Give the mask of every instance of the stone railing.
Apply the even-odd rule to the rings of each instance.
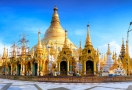
[[[19,80],[31,81],[46,82],[60,82],[64,83],[62,82],[67,83],[94,83],[109,82],[123,82],[132,81],[132,76],[115,76],[111,77],[101,76],[92,76],[94,77],[90,76],[91,77],[87,76],[80,77],[78,76],[79,77],[75,76],[55,76],[57,77],[52,76],[48,77],[50,76],[15,76],[1,75],[0,78],[8,79]]]

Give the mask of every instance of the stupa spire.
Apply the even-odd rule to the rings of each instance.
[[[110,50],[110,46],[108,42],[108,48],[107,55],[110,55],[111,54]]]
[[[32,58],[34,55],[34,46],[32,49]]]
[[[40,48],[42,49],[41,39],[40,34],[41,34],[39,29],[38,34],[38,43],[37,48],[41,49]]]
[[[120,54],[119,58],[120,56],[121,60],[124,58],[125,54],[125,47],[124,42],[124,38],[122,38],[122,44]],[[126,48],[127,50],[127,47]]]
[[[59,16],[57,10],[58,12],[58,8],[55,6],[53,10],[54,10],[54,12],[52,18],[51,24],[60,24]]]
[[[90,25],[88,23],[87,28],[87,34],[86,41],[86,45],[92,45],[90,35]]]
[[[122,38],[122,45],[124,45],[124,38]]]
[[[129,55],[129,51],[128,46],[129,48],[128,44],[128,41],[126,41],[126,55]]]
[[[68,47],[68,42],[67,35],[67,31],[65,29],[65,38],[64,43],[64,47]]]
[[[80,49],[82,49],[82,44],[80,39]]]
[[[4,49],[2,59],[5,59],[7,56],[6,48],[4,46]]]

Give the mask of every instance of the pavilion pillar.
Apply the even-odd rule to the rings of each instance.
[[[69,61],[67,61],[67,75],[69,75]]]
[[[94,75],[96,75],[96,62],[94,62]]]
[[[84,72],[84,75],[86,75],[86,61],[84,61],[83,65],[84,69],[83,67],[84,71],[83,69]]]

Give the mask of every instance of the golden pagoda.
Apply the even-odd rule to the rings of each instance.
[[[93,47],[90,36],[90,26],[88,23],[87,28],[87,34],[86,38],[85,45],[84,49],[82,51],[82,55],[79,56],[79,60],[82,65],[82,75],[96,75],[97,71],[97,63],[99,60],[99,54],[98,56],[97,52]]]
[[[2,64],[2,68],[3,66],[2,73],[2,74],[7,75],[8,75],[8,66],[9,62],[8,55],[8,48],[7,50],[4,46],[4,49],[2,57],[2,62],[1,60]]]
[[[60,50],[60,52],[57,59],[58,71],[60,75],[70,75],[71,74],[72,76],[72,72],[75,72],[75,67],[74,69],[75,63],[76,63],[72,54],[71,48],[68,46],[68,44],[67,31],[65,31],[65,37],[64,44],[62,50],[61,52]]]
[[[122,60],[123,67],[125,70],[127,75],[130,75],[130,71],[132,70],[131,64],[132,64],[130,60],[129,51],[128,39],[126,42],[126,49],[124,57]]]
[[[60,23],[60,21],[58,13],[58,8],[55,6],[53,10],[54,10],[54,13],[53,13],[50,27],[46,30],[44,37],[42,40],[42,43],[47,43],[47,41],[49,45],[52,41],[52,43],[57,43],[58,48],[62,48],[64,43],[65,37],[65,31],[62,27]],[[71,43],[72,48],[77,49],[77,48],[74,43],[72,43],[68,38],[67,42],[69,46]]]

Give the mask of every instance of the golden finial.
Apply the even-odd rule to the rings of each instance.
[[[55,11],[53,12],[55,12],[59,9],[55,6],[53,10]]]
[[[111,54],[110,50],[110,46],[108,42],[108,48],[107,55]]]
[[[34,56],[34,46],[32,49],[32,56]]]
[[[88,23],[87,28],[87,34],[86,41],[86,45],[92,45],[90,35],[90,25]]]
[[[122,38],[122,45],[124,45],[124,38]]]
[[[65,36],[64,47],[68,47],[68,46],[67,43],[68,45],[67,36],[67,30],[65,30]]]
[[[8,48],[7,50],[7,58],[8,56]]]
[[[89,32],[90,33],[89,29],[90,31],[90,26],[88,21],[87,30],[87,36]]]
[[[129,55],[129,50],[128,41],[126,41],[126,55],[130,56]]]
[[[80,49],[82,49],[82,44],[80,39]]]
[[[2,59],[5,59],[7,55],[6,49],[4,45],[4,48],[3,55]]]
[[[39,29],[38,34],[38,44],[37,48],[42,48],[41,39],[40,34],[41,34]]]
[[[51,23],[55,22],[53,23],[56,24],[60,24],[56,22],[60,22],[59,17],[57,12],[58,10],[59,9],[55,6],[53,10],[54,10],[54,13],[53,14]]]

